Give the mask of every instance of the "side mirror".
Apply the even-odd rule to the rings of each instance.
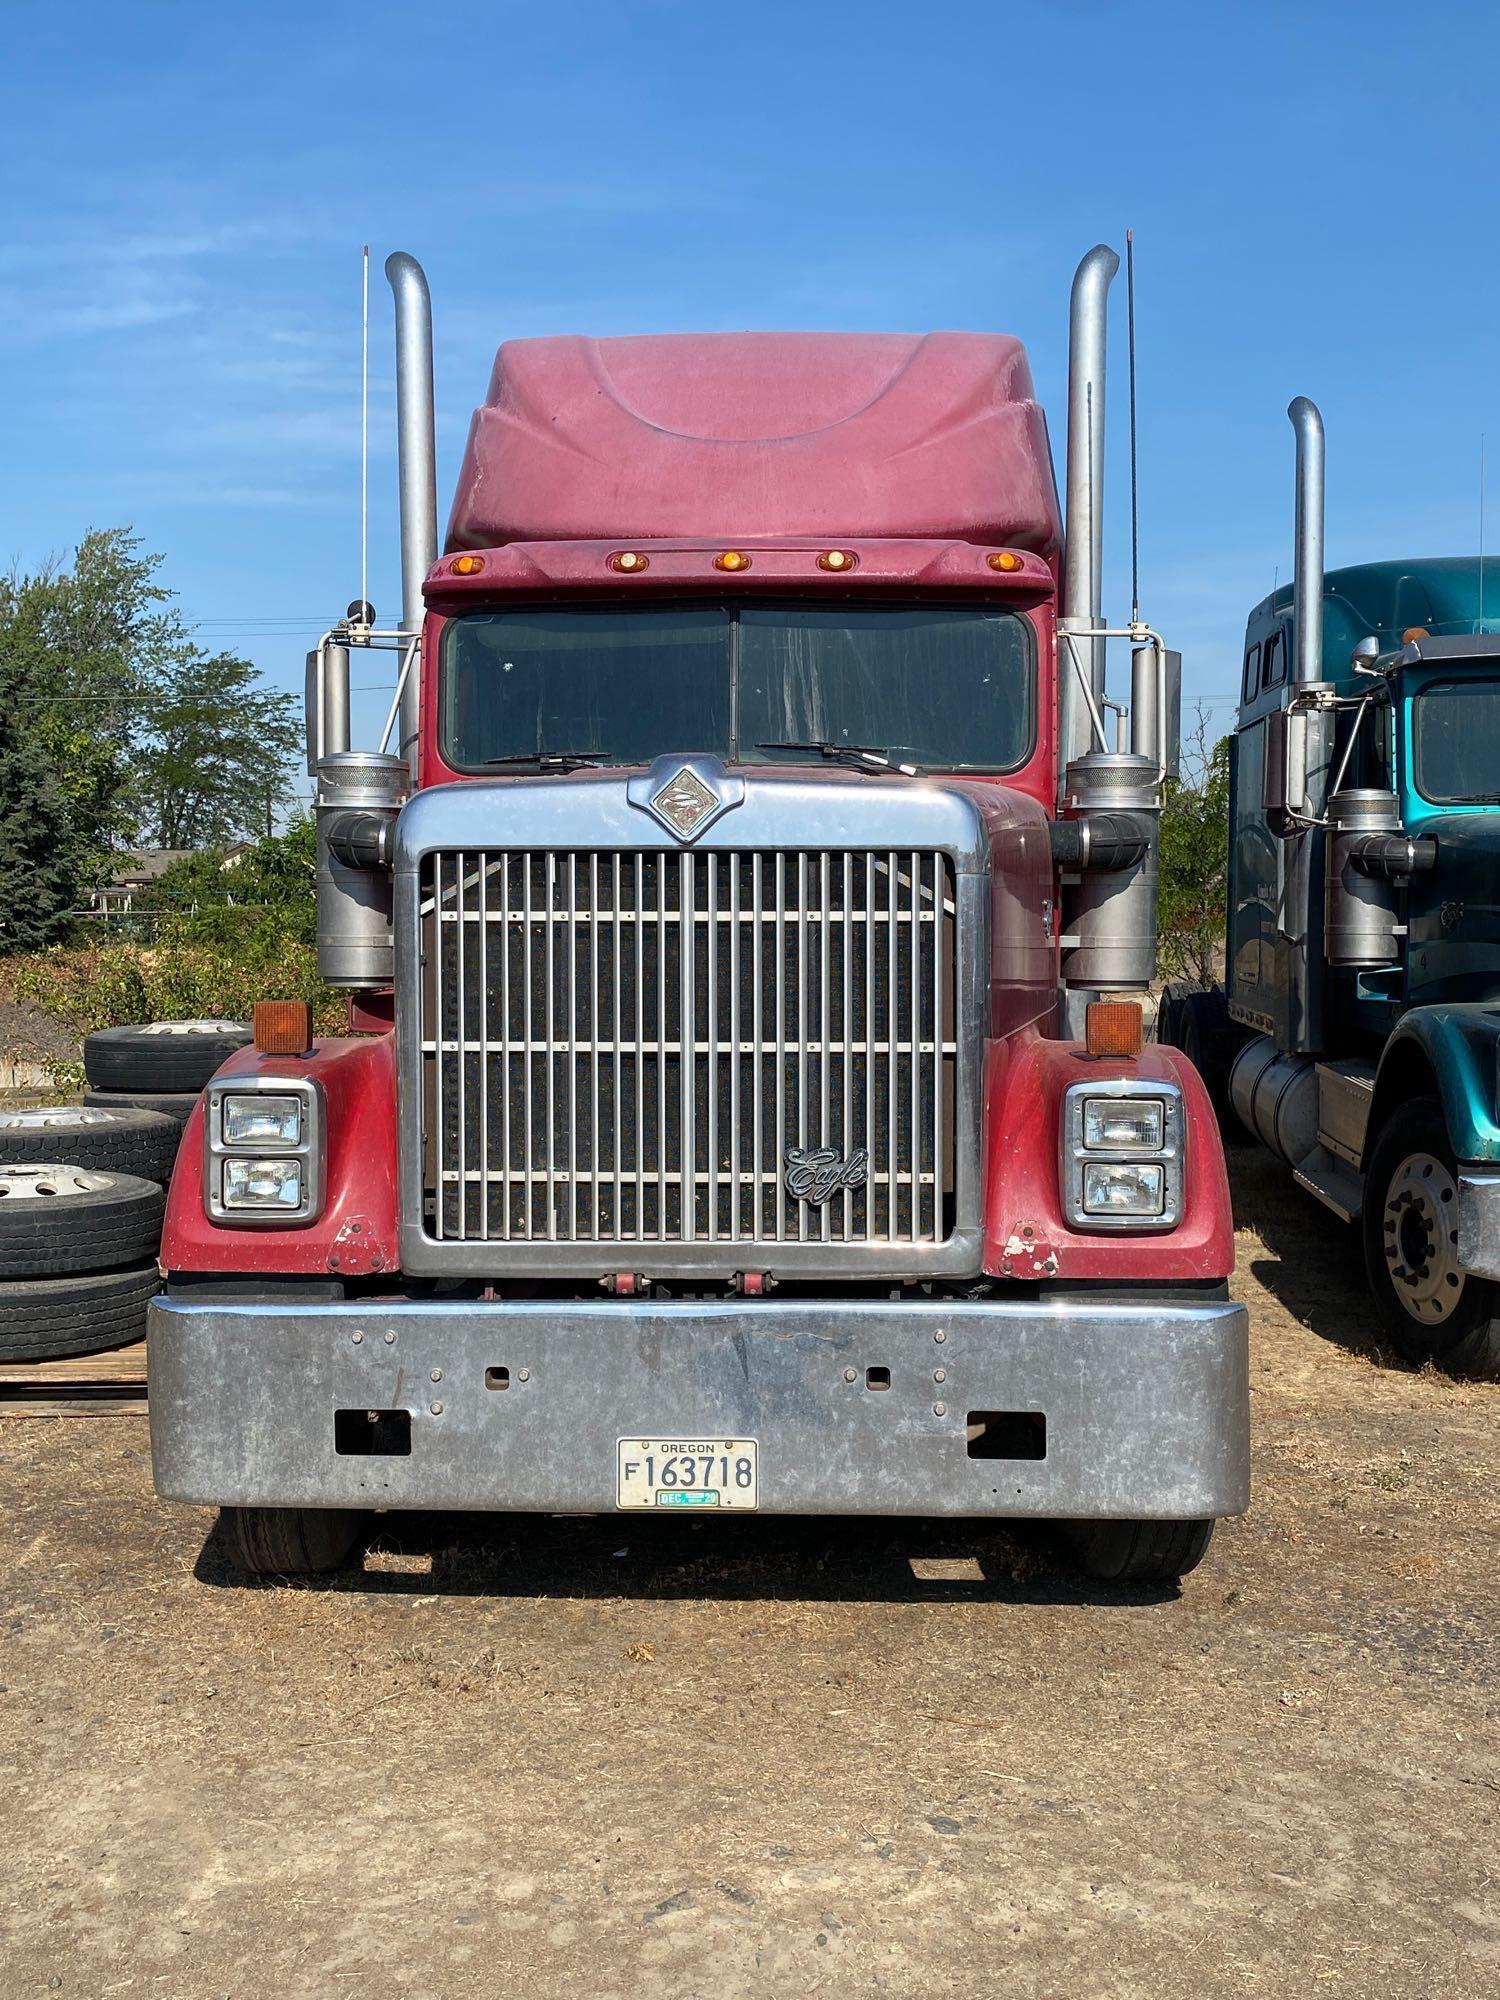
[[[307,769],[310,776],[316,776],[318,763],[325,757],[350,749],[350,657],[348,647],[327,642],[320,648],[306,654],[305,704]]]
[[[1162,722],[1163,747],[1161,760],[1167,777],[1176,780],[1181,776],[1181,737],[1182,659],[1180,651],[1166,648],[1164,655],[1165,663],[1165,698]]]
[[[1134,753],[1144,755],[1160,766],[1167,779],[1180,776],[1181,705],[1181,653],[1154,643],[1137,647],[1132,654],[1130,717],[1130,747]]]
[[[1380,653],[1380,645],[1377,637],[1369,635],[1357,642],[1351,652],[1350,663],[1353,670],[1367,672],[1371,670]]]
[[[1297,814],[1305,813],[1307,785],[1307,742],[1305,713],[1281,707],[1270,712],[1264,721],[1264,757],[1262,777],[1262,811],[1270,832],[1278,839],[1287,839],[1298,831]]]

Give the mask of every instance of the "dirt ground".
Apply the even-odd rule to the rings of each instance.
[[[225,1570],[207,1515],[155,1503],[143,1419],[14,1420],[0,1428],[0,1995],[315,1996],[756,1995],[1476,1995],[1500,1991],[1500,1660],[1495,1436],[1500,1390],[1405,1372],[1378,1353],[1353,1245],[1258,1155],[1236,1155],[1241,1293],[1253,1310],[1256,1486],[1251,1514],[1226,1526],[1180,1594],[1079,1586],[1040,1540],[923,1524],[432,1521],[402,1527],[336,1587],[244,1586]]]

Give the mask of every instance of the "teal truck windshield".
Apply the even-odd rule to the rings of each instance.
[[[1030,625],[1010,611],[962,606],[643,604],[627,607],[516,607],[463,614],[445,627],[442,650],[443,749],[452,768],[471,771],[537,753],[587,753],[616,764],[641,764],[668,752],[713,751],[731,761],[794,761],[794,752],[757,749],[761,743],[825,742],[874,748],[896,760],[948,770],[1009,770],[1023,762],[1032,745],[1035,647]]]
[[[1430,683],[1416,697],[1411,711],[1416,788],[1425,799],[1436,804],[1492,804],[1500,802],[1500,680],[1489,678]]]

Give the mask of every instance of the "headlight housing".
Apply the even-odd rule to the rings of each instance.
[[[1181,1218],[1184,1126],[1181,1092],[1174,1082],[1145,1078],[1120,1078],[1072,1084],[1065,1094],[1062,1121],[1060,1171],[1063,1210],[1070,1227],[1089,1232],[1162,1231],[1176,1227]]]
[[[300,1094],[264,1091],[238,1092],[226,1089],[221,1100],[221,1139],[228,1146],[256,1145],[280,1149],[296,1147],[301,1139],[303,1102]]]
[[[294,1226],[312,1221],[321,1213],[324,1197],[324,1118],[321,1086],[313,1079],[263,1076],[228,1077],[211,1083],[205,1091],[203,1201],[209,1221],[232,1226]]]

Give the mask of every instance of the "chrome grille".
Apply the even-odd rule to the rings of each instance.
[[[578,1245],[941,1245],[954,1227],[954,865],[945,853],[929,851],[650,851],[436,851],[423,856],[419,881],[423,1233],[432,1242]],[[822,1202],[798,1199],[788,1187],[788,1153],[830,1150],[839,1164],[869,1156]],[[726,1269],[742,1267],[745,1255],[725,1249]]]

